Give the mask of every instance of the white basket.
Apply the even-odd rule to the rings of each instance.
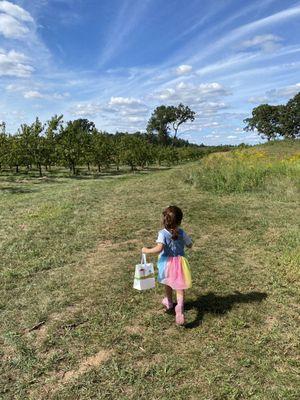
[[[134,283],[133,285],[134,289],[141,290],[139,291],[155,288],[155,286],[154,267],[152,263],[147,263],[145,254],[143,254],[142,257],[141,263],[136,265],[135,268]]]

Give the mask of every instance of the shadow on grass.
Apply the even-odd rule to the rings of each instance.
[[[4,188],[0,188],[0,192],[8,193],[13,194],[20,194],[36,192],[38,190],[34,189],[34,190],[28,188],[12,187],[2,187]]]
[[[8,182],[15,183],[60,183],[61,180],[69,179],[74,180],[100,180],[106,178],[124,176],[144,175],[152,172],[156,172],[168,170],[173,167],[161,166],[151,166],[141,169],[135,169],[132,171],[128,169],[112,170],[102,170],[101,172],[91,171],[90,172],[79,169],[77,175],[73,175],[66,170],[49,170],[43,173],[41,178],[36,171],[23,171],[19,173],[15,173],[11,171],[7,171],[3,170],[0,173],[0,179],[3,178],[3,180]]]
[[[185,324],[185,327],[189,329],[197,327],[201,324],[205,314],[212,313],[210,314],[222,315],[226,313],[231,310],[234,304],[245,303],[260,302],[268,297],[266,293],[257,292],[241,293],[235,290],[235,293],[230,295],[222,296],[217,295],[211,292],[205,295],[200,296],[199,298],[194,301],[187,301],[185,304],[185,310],[197,309],[197,315],[194,321]]]

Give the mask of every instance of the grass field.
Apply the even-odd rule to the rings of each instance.
[[[274,190],[270,190],[270,184],[238,192],[206,190],[183,178],[192,168],[199,169],[198,162],[171,169],[96,178],[56,176],[41,179],[3,175],[0,182],[0,252],[1,264],[0,319],[1,399],[202,399],[206,400],[229,399],[298,400],[300,395],[299,313],[300,309],[299,240],[300,207],[296,172],[292,179],[277,179]],[[141,246],[153,246],[159,228],[162,208],[175,202],[186,214],[182,225],[194,240],[194,248],[187,252],[193,275],[193,286],[186,295],[186,327],[175,327],[173,315],[165,314],[160,303],[164,289],[159,285],[155,290],[140,293],[132,289],[134,265],[139,262]],[[294,156],[300,148],[298,143],[281,143],[261,147],[272,161]]]

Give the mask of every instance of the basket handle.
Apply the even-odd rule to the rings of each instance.
[[[146,257],[147,256],[143,253],[142,252],[141,264],[145,265],[146,263],[147,265]]]

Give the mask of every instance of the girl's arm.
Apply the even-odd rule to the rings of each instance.
[[[158,243],[155,247],[151,248],[143,247],[142,249],[142,253],[145,254],[155,254],[159,253],[163,250],[164,246],[162,243]]]

